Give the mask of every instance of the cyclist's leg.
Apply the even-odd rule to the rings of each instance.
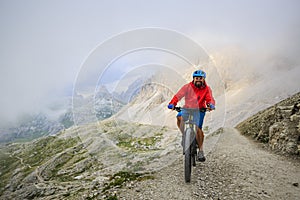
[[[182,134],[184,131],[184,123],[182,117],[183,116],[177,116],[177,125],[178,127]]]
[[[202,130],[202,129],[197,126],[197,131],[196,138],[198,145],[200,151],[203,151],[203,146],[204,138],[204,134]]]
[[[182,134],[184,133],[185,124],[184,121],[186,117],[184,116],[186,115],[184,111],[180,111],[177,115],[177,125]]]
[[[184,142],[184,131],[185,127],[184,120],[182,115],[182,111],[178,112],[178,113],[176,117],[177,119],[177,125],[179,129],[182,134],[182,136],[181,145],[184,146],[183,144]]]

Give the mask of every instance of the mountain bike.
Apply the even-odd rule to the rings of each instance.
[[[178,112],[179,112],[183,109],[189,113],[188,118],[188,119],[184,121],[185,125],[182,144],[183,148],[184,162],[184,172],[185,182],[190,182],[191,178],[192,165],[196,167],[196,160],[198,145],[196,138],[196,134],[197,132],[195,124],[193,122],[193,112],[199,112],[199,109],[184,108],[178,107],[173,108]],[[205,112],[206,110],[207,109],[203,110]]]

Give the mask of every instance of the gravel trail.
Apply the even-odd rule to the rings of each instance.
[[[163,169],[155,174],[155,179],[132,183],[120,190],[118,195],[119,199],[292,199],[300,199],[300,161],[274,154],[262,148],[261,145],[243,136],[235,128],[225,128],[221,134],[205,139],[205,145],[207,146],[215,140],[217,140],[217,144],[212,146],[207,156],[207,161],[203,163],[197,163],[197,166],[193,168],[191,183],[185,184],[183,174],[183,156],[180,154],[173,164]]]

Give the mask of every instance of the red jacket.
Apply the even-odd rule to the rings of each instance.
[[[190,82],[182,87],[172,99],[169,104],[173,104],[175,107],[179,101],[184,97],[185,97],[185,103],[184,107],[187,108],[206,108],[207,104],[211,104],[215,105],[215,101],[212,95],[212,92],[209,86],[204,82],[204,86],[198,88],[192,83],[194,82]]]

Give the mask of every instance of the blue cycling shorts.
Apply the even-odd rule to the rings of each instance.
[[[193,119],[192,123],[196,125],[201,129],[202,129],[204,119],[205,115],[205,112],[204,112],[197,110],[193,111],[189,111],[182,109],[179,113],[178,111],[177,117],[178,117],[182,116],[184,121],[188,120],[189,114],[189,113],[193,114]]]

